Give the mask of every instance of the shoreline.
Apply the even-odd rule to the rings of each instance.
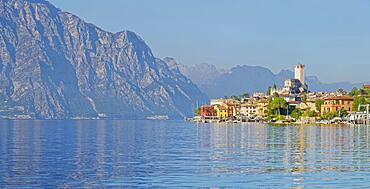
[[[268,121],[247,121],[233,120],[229,120],[209,119],[202,119],[198,120],[193,118],[189,118],[185,120],[186,122],[197,123],[203,123],[208,124],[206,123],[215,124],[242,124],[244,123],[249,124],[253,123],[258,124],[262,124],[277,125],[281,126],[288,125],[300,126],[305,125],[320,125],[327,126],[325,125],[345,126],[370,126],[370,124],[366,124],[362,123],[358,124],[345,122],[330,122],[330,120],[323,120],[316,122],[295,122],[283,121],[279,122],[279,121],[274,122]]]

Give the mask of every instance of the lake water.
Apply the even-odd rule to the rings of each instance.
[[[275,188],[370,188],[370,126],[272,126],[260,124],[195,124],[179,121],[140,121],[93,120],[89,121],[0,121],[0,188],[25,188],[29,187],[44,188],[78,188],[115,187],[119,188],[136,187],[156,187],[160,188],[171,187],[222,187]]]

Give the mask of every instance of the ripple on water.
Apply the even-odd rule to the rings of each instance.
[[[195,124],[173,121],[123,121],[95,120],[93,121],[0,121],[0,188],[31,188],[40,187],[44,188],[109,187],[217,187],[236,187],[245,186],[267,188],[328,188],[354,187],[370,188],[370,175],[369,126],[350,127],[298,126],[275,127],[261,124],[249,124],[229,125]]]

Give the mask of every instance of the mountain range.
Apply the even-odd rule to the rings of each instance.
[[[148,116],[165,114],[173,118],[179,118],[192,114],[192,110],[198,102],[207,101],[207,96],[199,90],[197,86],[180,72],[178,68],[168,65],[166,61],[156,58],[144,40],[131,31],[124,31],[116,33],[107,32],[92,24],[86,22],[74,15],[60,10],[45,0],[1,0],[0,5],[0,115],[4,118],[13,118],[58,119],[102,117],[134,119],[140,119]]]
[[[204,63],[191,66],[180,64],[173,58],[157,58],[143,39],[131,31],[125,31],[114,33],[103,30],[93,24],[86,22],[72,14],[61,10],[44,0],[1,0],[0,5],[0,118],[44,119],[101,118],[139,119],[157,115],[167,115],[171,118],[180,118],[192,115],[192,109],[212,98],[256,92],[265,92],[268,86],[275,84],[281,88],[284,80],[293,77],[293,72],[289,70],[283,70],[276,75],[267,68],[256,66],[236,66],[230,69],[219,69],[213,65]],[[361,85],[361,83],[354,84],[346,82],[326,84],[321,82],[316,76],[307,76],[307,82],[311,91],[334,91],[340,88],[347,90]]]
[[[224,69],[218,69],[215,65],[203,63],[189,66],[185,65],[180,65],[179,68],[181,72],[198,85],[200,89],[204,92],[211,98],[217,98],[234,95],[239,95],[247,92],[251,94],[255,92],[266,92],[269,85],[273,87],[274,83],[277,87],[283,87],[285,79],[294,78],[294,72],[288,69],[282,70],[279,73],[275,74],[269,69],[261,66],[247,66],[249,65],[235,66],[228,70]],[[354,87],[360,87],[365,83],[336,82],[338,83],[323,83],[315,76],[306,76],[306,81],[310,91],[316,92],[321,91],[326,92],[335,91],[340,88],[349,91]]]

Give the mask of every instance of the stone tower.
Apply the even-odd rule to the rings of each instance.
[[[303,84],[301,85],[305,85],[305,80],[304,69],[306,67],[302,64],[299,64],[295,65],[295,79],[301,80],[299,81]]]

